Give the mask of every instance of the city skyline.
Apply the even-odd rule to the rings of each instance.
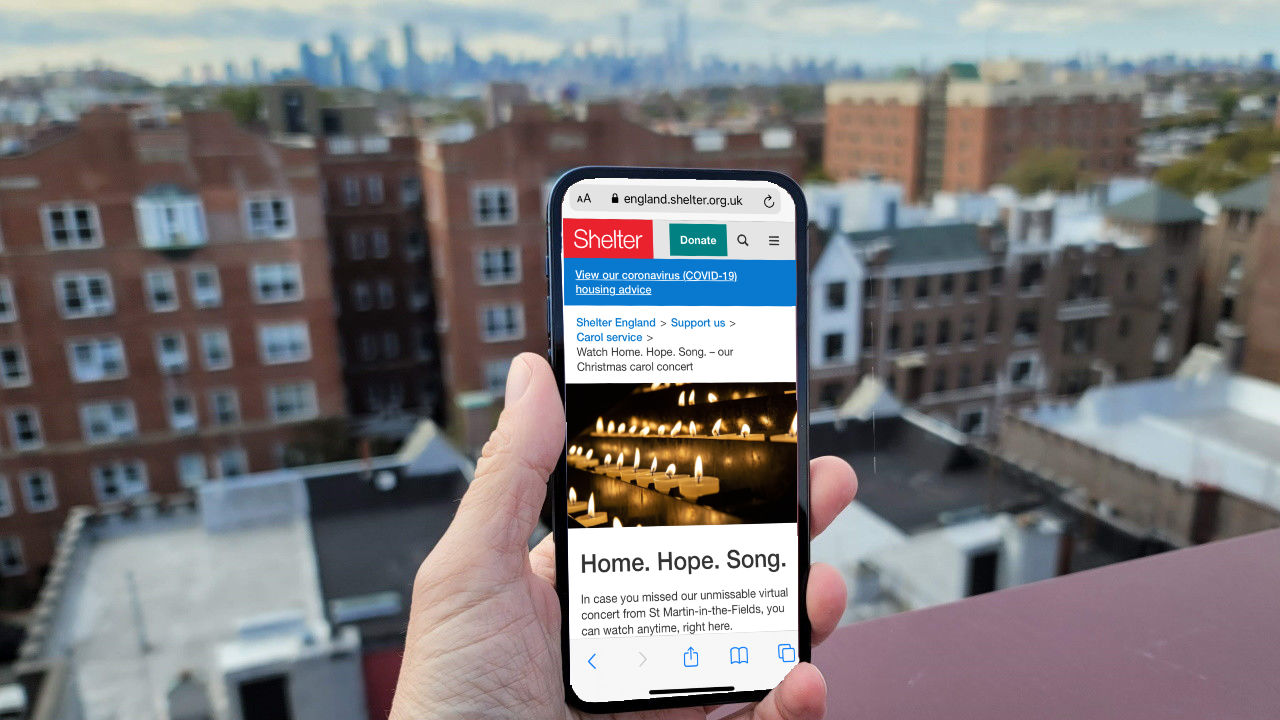
[[[270,68],[297,67],[297,44],[305,40],[326,48],[329,34],[340,27],[354,54],[364,55],[381,38],[389,38],[393,61],[403,61],[403,47],[396,41],[401,23],[412,23],[418,31],[419,52],[426,58],[446,55],[460,36],[469,52],[482,59],[501,53],[513,59],[545,60],[566,51],[657,53],[671,36],[682,8],[688,13],[693,61],[712,55],[732,61],[767,64],[809,58],[875,65],[938,64],[951,60],[1020,55],[1050,59],[1107,54],[1113,61],[1176,52],[1191,57],[1252,58],[1275,47],[1268,19],[1280,21],[1280,6],[1257,0],[1227,0],[1208,6],[1186,0],[1070,0],[1063,2],[984,0],[944,3],[933,0],[844,2],[829,0],[788,3],[711,0],[682,3],[671,0],[628,0],[603,9],[590,4],[555,2],[533,8],[512,0],[457,0],[414,4],[403,0],[377,0],[319,7],[297,0],[280,0],[265,8],[245,1],[161,3],[156,0],[128,0],[110,11],[88,0],[51,0],[34,9],[18,0],[0,0],[0,75],[104,63],[161,82],[180,80],[184,66],[223,68],[229,60],[247,77],[253,57]]]

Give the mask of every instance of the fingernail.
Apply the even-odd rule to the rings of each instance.
[[[517,356],[511,362],[505,388],[505,404],[510,405],[521,397],[527,388],[531,375],[531,371],[526,361]]]

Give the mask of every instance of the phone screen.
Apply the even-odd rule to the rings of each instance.
[[[629,708],[677,704],[676,697],[703,702],[770,690],[809,652],[801,588],[807,569],[807,458],[802,348],[797,345],[803,277],[797,243],[798,195],[769,179],[737,180],[729,171],[716,177],[583,177],[567,185],[559,202],[559,272],[551,274],[557,367],[562,372],[568,433],[560,512],[565,529],[566,665],[570,695],[585,704],[629,702]]]

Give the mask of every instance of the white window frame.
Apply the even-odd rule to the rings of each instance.
[[[230,369],[234,364],[234,358],[229,333],[225,328],[207,328],[200,330],[199,339],[202,367],[208,371],[218,371]],[[215,363],[211,361],[209,352],[210,346],[209,340],[214,337],[220,337],[219,341],[226,350],[226,359],[224,363]]]
[[[45,469],[23,470],[18,477],[18,483],[21,490],[24,506],[29,514],[52,511],[58,507],[58,496],[53,474]],[[39,503],[34,500],[31,483],[36,478],[41,478],[47,483],[47,500],[43,503]]]
[[[190,362],[185,333],[180,331],[164,331],[154,334],[154,344],[157,366],[162,373],[168,375],[185,373],[190,367]],[[177,338],[177,349],[171,352],[165,349],[164,342],[168,338]]]
[[[383,259],[389,257],[390,253],[390,236],[387,230],[381,227],[377,227],[372,229],[369,234],[371,256],[377,259]]]
[[[241,447],[236,446],[222,449],[215,454],[214,459],[216,470],[216,477],[222,479],[233,477],[237,477],[248,474],[251,470],[249,465],[247,452]],[[237,464],[241,467],[242,471],[233,473],[226,472],[224,460],[232,457],[236,459]]]
[[[269,385],[266,390],[267,406],[270,418],[275,422],[293,422],[314,419],[319,413],[315,383],[308,380]],[[280,405],[278,401],[282,393],[300,391],[304,393],[305,404],[298,410],[284,414],[280,413]]]
[[[18,310],[11,280],[5,277],[0,277],[0,323],[8,323],[18,321]]]
[[[190,195],[178,197],[155,197],[141,196],[134,200],[136,229],[143,248],[186,248],[204,246],[208,238],[203,205],[199,196]]]
[[[241,412],[238,391],[235,387],[214,388],[209,391],[209,402],[210,424],[216,427],[225,427],[237,425],[241,422]],[[220,407],[223,398],[229,398],[233,417],[225,423],[220,416]]]
[[[258,325],[258,339],[260,360],[265,365],[277,365],[306,362],[312,358],[312,349],[308,323],[304,320],[288,322],[262,324]],[[283,337],[286,332],[290,337]],[[280,334],[282,337],[271,337]]]
[[[65,319],[75,319],[110,316],[115,313],[114,295],[110,275],[102,271],[86,271],[57,273],[54,278],[54,287],[58,302],[59,314]],[[81,295],[83,302],[82,311],[72,312],[67,306],[66,285],[69,281],[76,284],[76,291]],[[106,294],[96,299],[91,297],[89,286],[93,280],[99,280]]]
[[[12,491],[6,475],[0,474],[0,518],[11,517],[16,511],[16,505]]]
[[[0,536],[0,575],[7,577],[19,576],[26,573],[25,556],[21,538],[16,536]],[[3,558],[11,553],[16,559],[16,564],[12,565],[3,562]]]
[[[117,502],[146,494],[149,490],[149,483],[147,467],[144,461],[136,460],[118,460],[93,466],[90,470],[90,475],[95,494],[101,503]],[[108,496],[104,491],[104,481],[103,474],[104,470],[109,470],[121,476],[119,480],[120,494],[113,496]],[[135,475],[135,480],[127,484],[123,480],[126,468],[133,470]]]
[[[348,207],[355,207],[361,205],[361,186],[360,179],[355,176],[344,176],[341,181],[344,204]]]
[[[76,383],[80,384],[118,380],[128,377],[128,371],[126,350],[123,342],[119,336],[102,336],[100,337],[84,337],[67,339],[65,346],[70,377]],[[119,368],[113,373],[108,372],[104,366],[107,353],[115,353]],[[91,356],[89,365],[81,365],[77,350],[82,347],[87,347]]]
[[[379,174],[373,174],[366,177],[365,184],[365,192],[368,204],[375,205],[379,205],[385,203],[385,191],[383,177]]]
[[[472,222],[477,226],[486,227],[515,225],[518,221],[518,194],[515,186],[509,183],[483,183],[472,186],[471,197]],[[495,202],[503,193],[508,197],[509,217],[492,217],[488,219],[482,218],[481,209],[486,202]]]
[[[132,399],[111,399],[81,403],[79,408],[82,436],[87,444],[96,445],[105,444],[136,437],[138,433],[138,427],[136,410]],[[92,429],[95,424],[106,425],[106,433],[95,433]],[[94,417],[99,414],[105,414],[105,417]],[[122,416],[120,410],[125,411]]]
[[[14,369],[19,370],[18,377],[14,379],[10,379],[3,365],[0,365],[0,387],[7,388],[17,388],[30,386],[32,382],[32,375],[30,366],[24,346],[16,343],[10,344],[0,344],[0,350],[8,349],[16,351]]]
[[[484,389],[495,396],[502,396],[505,391],[505,385],[511,362],[511,357],[502,359],[491,359],[486,361],[483,366]]]
[[[484,305],[479,310],[479,316],[480,334],[483,341],[487,343],[494,343],[518,341],[524,339],[526,332],[526,327],[523,304],[518,302]],[[496,334],[492,331],[488,321],[490,312],[513,309],[515,310],[514,316],[516,329],[507,334]]]
[[[189,270],[190,295],[193,306],[199,309],[219,307],[222,303],[222,293],[219,270],[215,265],[195,266]],[[200,277],[212,278],[212,284],[205,288],[201,287]]]
[[[50,250],[75,250],[99,248],[103,246],[103,232],[98,209],[95,203],[79,201],[66,201],[68,202],[47,203],[41,206],[40,215],[45,246]],[[91,237],[86,241],[71,241],[72,233],[78,234],[78,229],[73,230],[68,224],[68,244],[59,245],[54,237],[53,216],[54,212],[62,212],[73,218],[76,210],[87,210]]]
[[[195,432],[199,427],[198,409],[194,393],[188,392],[174,392],[166,396],[165,405],[170,429],[175,432]],[[179,413],[175,403],[180,400],[185,401],[189,410],[185,413]]]
[[[21,451],[38,449],[44,446],[44,437],[41,417],[38,409],[33,406],[17,406],[8,409],[6,413],[6,420],[8,425],[11,445],[14,449]],[[24,442],[20,439],[17,419],[21,415],[28,416],[36,439]]]
[[[297,233],[297,225],[293,198],[287,195],[277,194],[261,194],[247,198],[244,203],[244,219],[247,236],[251,239],[287,239],[295,237]],[[255,206],[265,205],[265,210],[260,217],[255,217]]]
[[[145,270],[143,276],[144,292],[148,308],[153,312],[169,312],[176,311],[179,307],[179,300],[176,276],[171,268],[152,268]],[[157,296],[159,291],[164,291],[169,297],[169,302],[162,302]]]
[[[250,281],[255,303],[260,304],[278,304],[301,301],[304,296],[303,276],[300,263],[296,262],[255,263],[250,269]],[[293,294],[285,294],[284,287],[288,279],[293,279],[296,290]],[[264,284],[274,289],[264,295],[263,288]],[[271,297],[274,292],[279,297]]]
[[[180,485],[186,488],[196,488],[204,484],[209,478],[208,466],[206,458],[202,453],[194,452],[180,453],[175,459],[175,468]],[[194,479],[188,471],[195,463],[198,463],[199,471],[199,477]]]
[[[509,245],[483,248],[477,250],[475,255],[476,267],[476,280],[479,285],[485,286],[508,285],[520,283],[522,278],[522,258],[520,246]],[[506,253],[511,253],[512,263],[512,269],[510,273],[506,273],[502,265],[502,259]]]

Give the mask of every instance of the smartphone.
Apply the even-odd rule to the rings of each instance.
[[[556,181],[548,202],[548,319],[550,358],[560,385],[568,425],[565,450],[551,483],[566,700],[588,712],[616,712],[759,700],[811,651],[805,597],[809,560],[806,206],[795,182],[777,172],[588,167],[571,170]]]

